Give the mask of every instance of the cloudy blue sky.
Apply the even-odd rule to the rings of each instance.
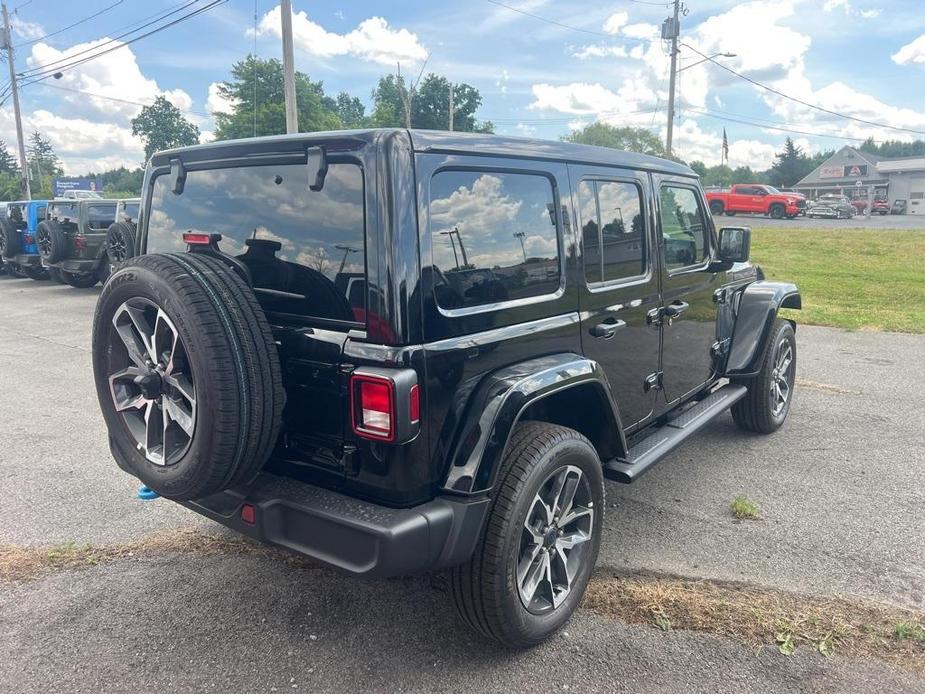
[[[486,0],[470,0],[466,3],[293,0],[297,68],[324,82],[329,93],[346,90],[366,100],[379,77],[401,60],[403,71],[416,74],[426,58],[426,69],[478,87],[485,99],[478,117],[494,121],[500,133],[556,138],[594,119],[646,127],[663,136],[669,59],[657,29],[668,12],[667,2],[631,0],[591,3],[568,0],[503,0],[508,7]],[[731,165],[768,166],[788,132],[809,151],[836,147],[855,138],[908,139],[925,136],[925,8],[920,0],[688,0],[689,12],[683,19],[682,66],[700,60],[696,52],[737,54],[720,60],[735,70],[805,102],[879,124],[874,126],[832,116],[763,90],[706,62],[681,73],[676,147],[681,157],[718,163],[723,127],[729,135]],[[61,78],[25,85],[22,100],[26,126],[49,136],[69,174],[122,164],[136,165],[142,160],[142,144],[131,135],[129,120],[158,94],[165,94],[208,134],[213,127],[211,112],[221,107],[214,85],[227,78],[231,64],[255,48],[261,57],[280,57],[278,1],[258,0],[255,35],[255,0],[230,0],[188,21],[125,47],[112,40],[131,28],[189,4],[171,19],[212,0],[81,0],[7,0],[14,13],[17,71],[42,78],[41,68],[71,56],[85,58],[112,47],[118,49],[65,71]],[[16,140],[9,97],[0,109],[0,136],[11,145]],[[99,12],[99,16],[64,31],[68,25]]]

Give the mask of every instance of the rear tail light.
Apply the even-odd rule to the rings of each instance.
[[[359,375],[352,378],[352,390],[354,398],[353,417],[353,425],[355,433],[366,438],[388,441],[394,441],[396,414],[394,385],[390,379],[372,376]]]
[[[182,235],[185,243],[192,245],[209,245],[211,242],[210,234],[192,233],[185,233]]]
[[[352,430],[359,437],[382,442],[401,444],[410,441],[416,437],[420,429],[421,409],[420,391],[414,369],[360,367],[351,374],[349,386]]]
[[[246,503],[242,505],[240,513],[242,521],[247,524],[254,525],[256,524],[256,507],[252,504]]]

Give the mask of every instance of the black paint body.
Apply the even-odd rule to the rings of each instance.
[[[185,169],[304,162],[307,147],[323,146],[329,160],[359,163],[364,173],[368,313],[377,317],[377,326],[340,326],[268,313],[280,350],[288,400],[280,440],[266,471],[387,507],[412,508],[440,497],[473,502],[489,495],[509,433],[520,419],[539,419],[573,426],[590,438],[604,462],[624,457],[631,442],[675,408],[711,390],[725,376],[753,374],[763,355],[766,338],[779,307],[800,307],[795,285],[764,281],[758,269],[747,263],[723,263],[717,256],[717,235],[696,175],[685,166],[658,158],[587,146],[480,135],[398,130],[375,130],[274,137],[201,146],[155,154],[147,172],[137,251],[144,252],[153,178],[170,172],[170,160],[180,158]],[[446,169],[530,173],[548,178],[554,190],[560,279],[558,288],[546,295],[459,309],[440,308],[421,269],[432,265],[428,190],[435,172]],[[577,192],[581,180],[630,181],[641,189],[647,251],[643,277],[591,287],[585,281]],[[395,446],[358,439],[351,431],[347,386],[350,372],[359,366],[412,368],[421,387],[422,418],[419,435],[411,442]],[[665,182],[694,191],[708,228],[705,258],[682,271],[668,272],[663,265],[659,187]],[[669,319],[666,306],[685,306]]]

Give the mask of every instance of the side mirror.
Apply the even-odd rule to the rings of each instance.
[[[718,259],[723,262],[729,263],[744,262],[748,262],[750,251],[750,241],[751,229],[748,227],[724,227],[720,229],[719,238]]]

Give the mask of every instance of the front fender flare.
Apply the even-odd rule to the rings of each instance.
[[[728,358],[726,364],[725,375],[731,377],[750,376],[757,373],[764,358],[768,339],[780,308],[800,309],[802,305],[799,290],[794,283],[761,280],[749,284],[742,293],[739,300]]]
[[[543,398],[568,388],[588,384],[598,387],[614,418],[613,423],[618,433],[622,450],[626,451],[626,443],[617,407],[611,395],[609,385],[601,366],[594,361],[573,353],[564,353],[533,359],[501,369],[489,375],[481,382],[472,395],[451,449],[450,462],[443,489],[449,492],[471,494],[487,491],[493,487],[502,457],[512,431],[525,408]]]

